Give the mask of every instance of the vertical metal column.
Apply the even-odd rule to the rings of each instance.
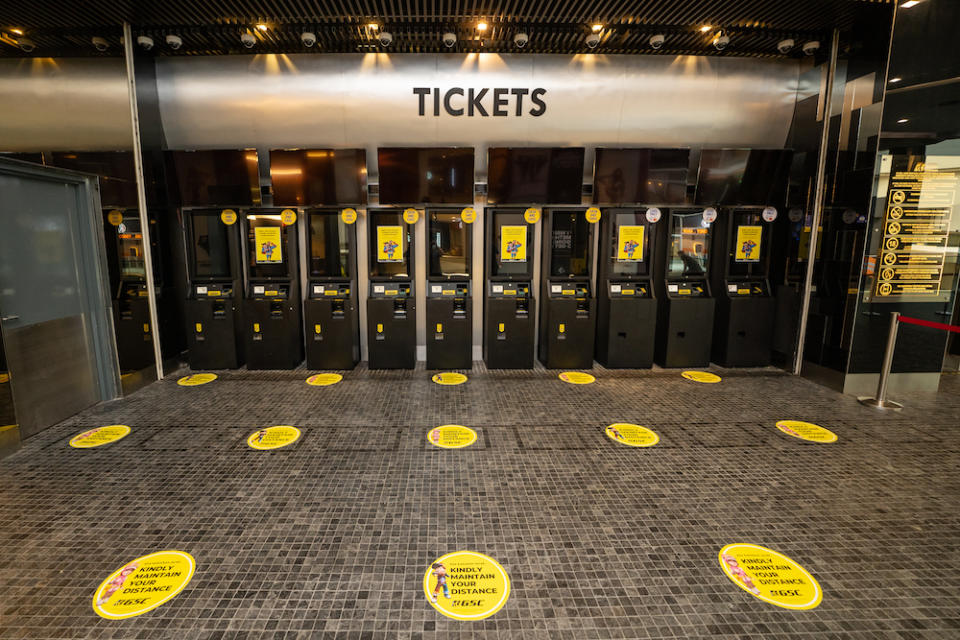
[[[134,162],[140,223],[143,240],[143,249],[148,297],[148,305],[152,334],[157,380],[164,378],[163,360],[161,351],[157,307],[157,298],[154,278],[151,245],[149,219],[146,202],[137,98],[133,53],[133,45],[132,30],[126,21],[123,25],[123,37],[129,101],[131,114]]]

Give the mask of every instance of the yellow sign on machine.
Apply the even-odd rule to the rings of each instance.
[[[352,208],[346,208],[341,211],[341,217],[342,221],[346,224],[352,224],[356,222],[358,215],[356,210]]]
[[[256,227],[254,230],[254,236],[256,252],[256,262],[259,264],[277,264],[282,262],[282,252],[281,229],[278,227]]]
[[[232,225],[237,222],[237,214],[235,210],[229,209],[224,209],[221,213],[220,217],[222,222],[227,226]]]
[[[258,430],[250,435],[247,440],[247,443],[251,448],[259,450],[268,450],[280,448],[294,443],[300,438],[301,434],[300,430],[295,427],[286,425],[280,425]]]
[[[322,373],[320,374],[314,374],[306,379],[306,384],[313,386],[328,386],[333,385],[341,381],[343,377],[341,374],[331,373]]]
[[[595,381],[595,377],[590,374],[572,371],[570,372],[561,372],[558,377],[563,381],[572,384],[580,385],[593,383]]]
[[[510,594],[510,580],[504,568],[494,559],[474,551],[457,551],[440,557],[428,566],[423,578],[423,588],[426,598],[437,611],[449,618],[460,620],[479,620],[492,616],[504,606]]]
[[[477,213],[475,207],[465,207],[461,212],[461,220],[466,224],[471,224],[475,222],[477,217]]]
[[[741,543],[724,546],[719,553],[719,561],[726,576],[739,587],[759,599],[783,608],[798,610],[812,609],[818,606],[822,599],[822,591],[819,584],[812,575],[791,559],[784,555],[760,545]]]
[[[404,258],[403,251],[403,237],[404,229],[400,226],[377,226],[377,254],[378,262],[402,262]]]
[[[838,441],[838,436],[833,432],[818,425],[808,422],[792,420],[781,420],[776,423],[776,427],[782,432],[794,437],[812,442],[825,443],[832,443]]]
[[[507,225],[500,227],[501,239],[500,262],[527,262],[527,227],[523,226],[516,226]]]
[[[469,379],[465,374],[454,372],[444,372],[435,374],[431,378],[433,382],[440,385],[451,386],[463,384]]]
[[[218,375],[210,373],[199,373],[190,375],[180,378],[177,382],[178,385],[183,386],[198,386],[206,384],[216,379]]]
[[[297,218],[297,214],[295,210],[291,209],[284,209],[281,213],[281,223],[286,226],[292,225],[296,223]]]
[[[95,448],[121,439],[125,437],[131,432],[131,428],[126,425],[110,425],[92,429],[84,432],[74,437],[69,441],[69,445],[74,448]]]
[[[655,445],[659,442],[659,437],[656,433],[649,429],[639,425],[627,423],[615,423],[606,427],[605,432],[607,436],[619,443],[635,447],[649,447]]]
[[[645,227],[641,225],[621,225],[618,230],[617,260],[621,262],[643,262],[644,240]]]
[[[736,262],[759,262],[762,237],[762,227],[757,225],[742,225],[737,228],[737,233],[735,259]]]
[[[93,595],[92,603],[94,611],[103,618],[115,620],[135,617],[152,610],[172,599],[186,588],[195,572],[196,562],[190,554],[180,551],[169,550],[148,554],[129,562],[112,573],[102,582]]]
[[[476,432],[469,428],[461,425],[442,425],[429,431],[427,437],[429,442],[437,447],[450,449],[467,447],[472,444],[477,440],[477,436]]]

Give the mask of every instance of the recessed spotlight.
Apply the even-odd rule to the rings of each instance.
[[[903,124],[909,122],[909,119],[907,118],[902,118],[897,121],[899,124]]]
[[[903,3],[900,7],[905,9],[910,8],[919,4],[920,0],[908,0]]]
[[[379,29],[379,24],[374,22],[367,24],[368,29],[375,31]]]
[[[889,83],[898,83],[902,81],[902,78],[900,77],[894,77],[889,80]]]
[[[593,24],[592,27],[592,31],[594,32],[598,32],[603,30],[604,26],[603,24]]]
[[[700,32],[705,33],[711,30],[713,27],[709,25],[705,25],[700,28]]]
[[[256,25],[256,28],[261,31],[265,31],[269,28],[268,27],[265,23],[260,23]]]
[[[19,36],[23,35],[23,31],[21,29],[15,28],[11,28],[10,31],[14,34]]]
[[[482,32],[483,31],[487,30],[488,26],[489,25],[485,22],[479,22],[476,26],[477,30]]]

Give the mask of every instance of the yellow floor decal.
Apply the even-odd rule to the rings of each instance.
[[[323,373],[317,374],[311,376],[306,379],[306,384],[314,386],[327,386],[335,384],[341,381],[344,377],[340,374],[332,373]]]
[[[433,607],[446,617],[461,620],[481,620],[494,614],[504,606],[510,594],[510,582],[505,570],[496,560],[480,553],[469,551],[458,551],[443,556],[431,564],[424,573],[423,584],[424,594]]]
[[[249,436],[246,443],[252,448],[258,450],[268,450],[280,448],[294,443],[300,438],[301,434],[300,430],[295,427],[286,425],[279,425],[266,428],[256,431]]]
[[[130,427],[126,425],[109,425],[89,430],[75,436],[69,441],[69,445],[74,448],[92,448],[107,444],[121,439],[128,435],[131,431]]]
[[[442,425],[429,431],[427,437],[429,442],[434,445],[443,448],[453,449],[466,447],[472,444],[477,440],[477,436],[476,432],[469,428],[459,425]]]
[[[781,420],[776,423],[776,427],[782,432],[794,437],[809,441],[821,443],[832,443],[838,441],[838,436],[831,431],[815,424],[802,421],[790,420]]]
[[[606,427],[605,432],[608,437],[622,444],[635,447],[649,447],[655,445],[659,442],[659,436],[651,430],[639,425],[627,423],[615,423]]]
[[[684,371],[681,375],[685,378],[694,381],[704,383],[718,383],[723,379],[719,376],[712,373],[700,371]]]
[[[0,373],[0,384],[6,383],[9,381],[10,377],[8,373]]]
[[[743,543],[726,545],[719,553],[719,560],[725,574],[738,586],[757,598],[780,607],[797,610],[813,609],[820,604],[822,597],[822,590],[813,576],[791,559],[775,551],[758,545]]]
[[[136,559],[113,572],[103,581],[94,594],[92,602],[94,611],[102,617],[115,620],[137,616],[152,610],[173,598],[187,586],[193,576],[196,565],[194,558],[188,553],[170,550],[153,553]]]
[[[451,386],[465,383],[469,379],[466,375],[454,372],[445,372],[441,373],[438,373],[432,376],[432,381],[437,384]]]
[[[573,372],[566,372],[560,373],[558,377],[563,381],[572,384],[589,384],[595,382],[595,377],[590,374],[572,371]]]
[[[211,382],[217,378],[217,374],[205,373],[201,373],[199,374],[194,374],[180,378],[177,382],[178,385],[183,386],[199,386]]]

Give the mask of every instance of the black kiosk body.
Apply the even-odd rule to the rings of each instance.
[[[472,224],[464,223],[458,210],[431,210],[427,209],[427,226],[429,253],[428,281],[426,295],[426,369],[470,369],[472,365],[472,302],[470,281],[472,262]]]
[[[244,330],[247,365],[249,369],[294,369],[303,360],[303,337],[301,327],[301,300],[299,286],[298,240],[296,214],[293,210],[269,209],[251,209],[244,214],[246,293],[243,303]],[[284,218],[291,223],[284,224]]]
[[[416,364],[416,305],[413,266],[413,226],[404,222],[401,212],[396,210],[373,210],[368,216],[370,284],[367,306],[368,358],[369,369],[413,369]]]
[[[655,361],[662,367],[702,367],[710,364],[715,304],[708,281],[709,267],[710,237],[715,211],[705,214],[704,209],[670,209],[658,225],[660,229],[655,253],[658,257],[654,282],[659,300]]]
[[[543,304],[540,320],[539,359],[548,368],[564,368],[581,369],[592,368],[594,356],[595,302],[591,288],[594,224],[587,220],[584,209],[554,209],[545,211],[544,220],[545,227],[542,249],[541,299]]]
[[[532,287],[533,243],[534,225],[528,224],[520,210],[492,209],[486,211],[486,298],[484,308],[483,339],[484,361],[489,369],[521,368],[530,370],[534,364],[536,301]]]

